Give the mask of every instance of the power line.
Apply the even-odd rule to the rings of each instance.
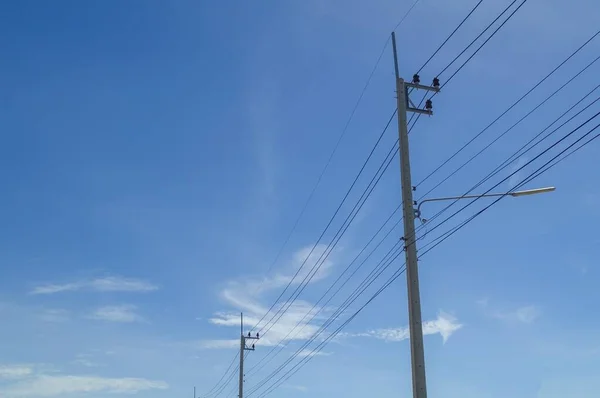
[[[212,397],[215,398],[220,396],[228,385],[235,379],[235,376],[239,369],[239,365],[237,365],[230,374],[226,382],[212,394]],[[236,355],[236,359],[239,358],[239,353],[237,357]],[[238,387],[234,385],[236,388]]]
[[[320,351],[324,345],[346,325],[354,316],[340,326],[337,330],[318,346],[303,360],[298,363],[272,384],[270,388],[265,391],[261,396],[261,398],[270,392],[275,388],[294,374],[303,363],[305,364],[314,353]],[[570,149],[588,136],[594,131],[600,127],[599,123],[587,133],[559,153],[535,171],[527,178],[523,180],[520,184],[508,191],[507,194],[517,189],[527,182],[531,180],[531,176],[534,178],[549,169],[548,164],[551,168],[553,162]],[[431,248],[424,252],[421,256],[425,255],[435,247],[462,228],[471,221],[495,204],[505,196],[502,196],[489,205],[472,216],[466,221],[461,223],[458,227],[451,229],[449,233],[441,234],[442,239]],[[569,137],[590,121],[597,117],[600,113],[599,111],[595,116],[589,119],[566,135],[537,156],[531,161],[535,160],[554,147]],[[517,173],[528,165],[524,165],[486,192],[486,193]],[[599,133],[574,150],[575,151],[588,144],[593,140],[598,138],[600,135]],[[469,205],[479,199],[479,197],[469,204]],[[468,207],[467,204],[461,211]],[[565,156],[571,156],[572,152]],[[554,165],[561,161],[560,159]],[[442,221],[438,226],[444,223]]]
[[[429,62],[454,35],[458,30],[468,19],[474,12],[479,6],[482,2],[484,0],[480,0],[475,6],[459,24],[454,30],[445,40],[438,48],[430,58],[425,63],[422,68],[428,64]],[[259,324],[274,307],[279,300],[288,288],[291,283],[295,278],[297,275],[295,275],[290,282],[290,283],[284,290],[284,291],[280,297],[275,301],[271,307],[267,312],[267,314],[261,318],[257,324],[258,325]],[[410,12],[414,6],[419,2],[417,0],[409,10],[403,19],[399,24],[403,21]],[[387,46],[388,42],[387,41],[381,54],[380,54],[377,64],[380,60]],[[307,258],[308,259],[320,241],[320,238],[314,246]],[[277,313],[266,323],[269,324],[273,320]],[[297,274],[298,274],[304,265],[304,261],[302,265],[300,268],[297,272]],[[495,34],[503,25],[502,25],[493,33]],[[262,331],[265,327],[264,325],[261,330]],[[487,29],[482,32],[482,34],[487,30]],[[418,120],[418,118],[416,122],[415,120],[415,125]],[[282,317],[280,315],[278,319]],[[322,235],[326,232],[324,231]],[[300,289],[298,287],[296,290]],[[344,198],[343,202],[346,199]],[[524,0],[524,2],[526,1],[528,0]],[[508,17],[510,18],[512,15]],[[481,49],[482,45],[481,47],[478,49]],[[330,221],[333,221],[333,217],[332,220]],[[514,11],[513,14],[514,16]],[[337,210],[336,213],[337,215]],[[335,213],[334,216],[335,218]],[[288,307],[289,309],[289,304]]]
[[[437,74],[438,78],[440,76],[451,66],[480,38],[514,5],[518,0],[513,0],[492,22],[488,24],[489,25],[467,45],[458,55]],[[507,19],[504,23],[506,23]]]
[[[443,69],[443,70],[436,75],[438,78],[452,65],[480,38],[515,4],[518,0],[515,0],[510,4],[484,29],[448,64]],[[452,76],[451,78],[446,81],[442,87],[446,86],[453,77],[473,58],[506,23],[527,0],[524,0],[523,4],[512,13],[492,34],[469,58]],[[427,93],[426,91],[417,106],[417,108],[421,108],[427,97]],[[422,114],[418,114],[412,128],[416,125]],[[415,115],[413,114],[409,120],[409,124],[411,123]]]
[[[338,149],[341,142],[344,138],[358,108],[369,86],[390,42],[390,38],[388,37],[372,69],[346,122],[326,163],[302,208],[299,215],[295,221],[292,228],[286,237],[275,258],[269,267],[267,273],[270,273],[272,269],[277,263],[293,234],[296,230],[309,205],[329,166]],[[393,30],[398,29],[421,0],[416,0],[406,12],[400,20],[395,26]],[[231,367],[237,358],[237,354],[232,361],[232,363],[226,372],[222,376],[217,383],[206,395],[214,391],[224,378]],[[252,332],[266,316],[268,311],[251,330]]]
[[[527,0],[524,0],[522,4],[508,17],[506,21],[503,22],[503,24],[501,24],[499,28],[497,28],[495,32],[490,36],[482,46],[480,46],[478,50],[476,50],[475,54],[472,55],[467,61],[463,66],[472,59],[477,52],[494,36],[499,30],[520,8]],[[458,69],[462,69],[462,67]],[[455,74],[458,73],[457,71]]]
[[[330,326],[342,313],[346,309],[362,294],[366,291],[366,290],[384,271],[388,269],[397,257],[404,251],[396,244],[386,254],[379,264],[359,286],[355,290],[336,311],[320,328],[312,337],[299,348],[296,352],[274,371],[260,382],[257,385],[248,396],[253,394],[265,385],[279,373],[294,359],[312,342]],[[395,248],[399,249],[394,252]]]
[[[316,353],[320,352],[325,345],[333,338],[338,335],[341,330],[345,327],[367,306],[384,291],[401,275],[405,272],[405,268],[398,270],[387,280],[385,284],[376,291],[365,304],[358,309],[352,316],[341,325],[325,340],[307,356],[297,364],[284,375],[263,393],[261,394],[259,398],[263,398],[286,381],[297,372],[297,371],[314,357]],[[401,253],[400,251],[391,261],[395,260]]]
[[[553,163],[548,165],[543,169],[525,181],[524,181],[523,185],[538,177],[549,170],[562,162],[592,142],[600,137],[600,133],[595,135],[569,152],[564,154],[561,158],[554,160]]]
[[[469,164],[499,140],[512,130],[536,111],[554,97],[566,87],[569,85],[584,72],[600,59],[600,56],[598,56],[572,77],[566,79],[565,83],[549,95],[536,106],[523,116],[506,130],[485,146],[475,154],[470,157],[467,161],[462,164],[451,173],[439,182],[432,188],[424,194],[423,194],[419,200],[425,197],[435,190]]]
[[[578,116],[600,100],[600,96],[557,127],[529,147],[529,145],[552,127],[556,123],[565,116],[579,104],[600,87],[600,85],[598,85],[581,99],[564,112],[521,147],[505,160],[491,172],[461,196],[467,195],[504,169],[510,165],[510,163],[518,157],[527,153]],[[442,214],[456,203],[455,200],[430,218],[428,218],[428,222],[432,221]],[[423,228],[423,224],[419,229]]]
[[[388,128],[397,111],[396,109],[389,119],[376,142],[355,178],[353,182],[341,201],[333,215],[329,220],[326,226],[294,275],[290,280],[284,289],[256,325],[255,328],[259,324],[276,305],[298,276],[308,260],[326,233],[359,179]],[[261,327],[260,332],[264,335],[263,331],[267,326],[272,324],[273,319],[279,314],[281,313],[283,307],[277,310],[265,325]],[[290,297],[290,298],[294,296],[302,286],[314,269],[318,262],[317,262],[303,280],[301,284],[298,285]],[[349,215],[344,222],[345,223],[351,215]],[[338,230],[338,234],[343,227],[343,226]],[[330,243],[327,247],[328,247],[332,244]]]
[[[596,139],[600,137],[600,133],[595,135],[566,155],[561,159],[557,159],[564,154],[600,127],[600,124],[598,124],[585,134],[566,148],[562,150],[556,155],[523,180],[517,185],[509,190],[504,196],[500,196],[490,204],[447,232],[437,237],[432,243],[436,240],[438,240],[438,242],[432,245],[428,250],[424,251],[422,255],[425,255],[466,225],[479,215],[486,211],[492,206],[511,193],[515,191],[524,185],[545,172],[569,156],[576,152]],[[600,115],[600,112],[574,130],[558,142],[560,142],[572,134],[585,124]],[[478,200],[480,198],[477,198],[463,208],[463,209]],[[510,175],[508,178],[514,175],[524,167],[524,166]],[[498,185],[506,180],[502,180]],[[555,146],[553,144],[550,148]],[[496,187],[495,185],[492,189]]]
[[[495,124],[542,84],[578,53],[594,39],[600,34],[600,30],[595,34],[572,53],[549,73],[524,94],[518,99],[496,118],[477,134],[453,154],[438,166],[417,184],[416,184],[417,188],[430,178],[459,154],[468,146]]]
[[[420,1],[421,0],[416,0],[407,11],[401,19],[395,26],[392,30],[393,31],[397,30],[398,28],[405,20],[416,6]],[[389,36],[386,42],[386,48],[390,41],[390,40]],[[385,47],[380,58],[380,60],[385,51]]]
[[[425,66],[430,62],[454,35],[460,28],[469,18],[483,2],[483,0],[479,0],[479,1],[471,10],[451,33],[434,52],[427,60],[419,69],[416,73],[420,73]]]
[[[281,256],[285,247],[288,243],[299,224],[324,176],[330,165],[333,158],[337,152],[338,148],[346,134],[349,127],[360,104],[369,86],[390,42],[390,38],[388,37],[369,75],[365,84],[362,89],[356,102],[334,146],[333,150],[327,160],[326,163],[301,210],[300,214],[295,221],[292,228],[286,237],[274,260],[269,267],[268,274],[276,264]],[[399,22],[394,27],[394,32],[403,23],[420,1],[416,0],[406,12]],[[251,331],[255,330],[252,327]]]
[[[228,373],[230,371],[239,355],[239,353],[236,353],[236,354],[228,367],[224,373],[219,380],[212,389],[205,393],[202,397],[207,398],[212,395],[213,391],[214,391],[218,388],[225,377]]]
[[[529,161],[496,184],[485,192],[479,197],[474,199],[470,202],[436,225],[430,229],[428,233],[432,232],[448,221],[481,198],[484,195],[488,193],[501,184],[507,181],[507,180],[542,156],[568,138],[594,119],[600,115],[600,111],[567,134],[547,148]],[[453,201],[456,202],[457,200]]]
[[[570,153],[568,151],[583,140],[600,127],[600,123],[577,140],[561,151],[551,159],[523,180],[516,186],[510,189],[506,194],[509,194],[543,173],[560,162],[596,139],[600,137],[600,133],[592,137],[574,149]],[[259,398],[263,397],[271,392],[298,371],[299,367],[309,361],[315,353],[319,352],[328,341],[332,338],[356,316],[370,301],[369,301],[325,340],[310,353],[306,358],[302,360],[271,385]],[[423,253],[420,257],[425,255],[466,225],[498,202],[507,195],[503,195],[496,200],[461,223],[436,239],[442,238],[430,248]],[[576,132],[583,126],[600,114],[600,112],[572,131],[536,157],[536,159]],[[519,169],[490,189],[492,189],[523,169],[526,165]],[[469,204],[469,205],[479,199],[479,197]]]
[[[402,217],[394,224],[377,244],[363,259],[354,270],[320,308],[315,312],[313,312],[321,302],[335,286],[370,245],[401,207],[399,205],[390,215],[377,231],[337,278],[329,287],[326,291],[313,306],[285,337],[280,342],[278,351],[272,356],[269,355],[277,348],[273,347],[270,352],[265,355],[253,369],[251,373],[255,373],[261,369],[266,365],[286,347],[289,343],[284,343],[295,329],[302,324],[304,326],[293,336],[288,340],[293,340],[310,322],[322,312],[331,301],[362,267],[366,262],[383,243],[396,228],[402,220]],[[270,358],[261,366],[259,366],[268,356]],[[313,315],[305,322],[306,318],[309,314]]]

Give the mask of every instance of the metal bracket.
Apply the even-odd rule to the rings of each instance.
[[[405,82],[405,86],[420,90],[423,90],[435,92],[440,92],[440,88],[438,87],[429,86],[418,84],[407,82]]]
[[[433,112],[430,110],[421,109],[410,107],[406,107],[407,111],[423,114],[429,115],[429,116],[433,115]]]
[[[406,97],[407,108],[406,109],[407,111],[431,116],[433,114],[432,110],[422,109],[417,108],[412,101],[409,96],[409,90],[405,89]],[[414,83],[404,82],[405,87],[408,87],[419,90],[431,91],[437,93],[441,91],[439,87],[428,86]]]

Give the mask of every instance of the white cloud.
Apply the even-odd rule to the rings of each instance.
[[[91,368],[94,367],[98,367],[103,366],[100,364],[95,362],[90,359],[93,356],[90,354],[78,354],[76,359],[74,361],[73,359],[73,364]]]
[[[515,309],[514,311],[509,311],[505,312],[497,311],[492,314],[496,318],[501,319],[506,321],[517,322],[528,324],[534,323],[541,315],[541,310],[537,307],[533,305],[529,305]]]
[[[220,340],[203,340],[198,342],[194,344],[195,347],[201,349],[226,349],[233,348],[240,349],[240,339],[234,339],[228,340],[222,339]]]
[[[88,359],[84,358],[79,358],[75,360],[74,359],[73,363],[79,365],[86,367],[97,367],[102,366]]]
[[[301,351],[298,354],[299,357],[304,357],[323,356],[329,356],[333,354],[331,352],[315,351],[314,351],[310,349],[305,349]]]
[[[120,322],[124,323],[139,322],[144,320],[140,315],[136,313],[137,307],[133,305],[119,305],[117,306],[109,306],[101,307],[96,310],[88,317],[92,319],[113,322]]]
[[[146,281],[137,279],[118,277],[105,277],[89,280],[85,280],[63,284],[47,284],[34,287],[30,293],[35,295],[46,294],[53,294],[65,292],[79,291],[83,290],[101,292],[150,292],[158,289],[158,287]]]
[[[90,376],[59,376],[41,375],[34,378],[23,381],[8,387],[3,390],[1,396],[9,398],[26,397],[46,397],[63,396],[67,394],[80,393],[91,393],[95,392],[110,393],[134,394],[139,392],[158,389],[163,390],[168,388],[168,384],[163,381],[155,381],[137,378],[106,378]]]
[[[530,305],[519,307],[513,310],[499,310],[490,308],[489,299],[479,300],[476,302],[484,311],[486,315],[498,319],[508,322],[530,324],[535,322],[541,315],[541,310],[538,306]]]
[[[327,245],[317,245],[311,254],[312,246],[304,248],[294,253],[286,272],[278,273],[273,276],[264,278],[230,282],[221,292],[221,297],[230,305],[244,312],[244,324],[247,330],[257,325],[269,308],[261,303],[264,296],[274,290],[280,291],[291,282],[291,287],[283,298],[287,299],[291,295],[297,285],[310,278],[312,283],[322,280],[328,276],[334,264],[334,259],[337,253],[333,252],[325,262],[321,256],[325,253]],[[259,326],[265,325],[280,308],[286,309],[281,318],[277,315],[276,322],[264,337],[259,340],[255,345],[270,346],[278,345],[290,340],[306,340],[313,336],[319,328],[317,324],[307,323],[320,309],[305,301],[297,300],[292,303],[286,302],[279,302]],[[240,328],[240,323],[239,313],[221,312],[213,315],[208,321],[214,325]],[[234,346],[231,340],[205,340],[194,345],[200,348],[229,348]],[[328,311],[322,310],[323,315]],[[298,275],[294,278],[297,271]]]
[[[0,379],[17,379],[29,376],[29,375],[33,374],[33,368],[29,366],[25,365],[0,365]]]
[[[268,320],[280,307],[285,306],[287,310],[271,328],[266,335],[256,342],[257,345],[266,346],[271,346],[278,345],[290,340],[306,340],[312,337],[319,329],[318,325],[306,322],[319,310],[319,306],[313,309],[313,305],[304,301],[298,300],[288,307],[286,303],[276,306],[269,316],[266,319]],[[219,313],[209,319],[210,323],[221,326],[227,326],[239,328],[240,324],[240,316],[236,313]],[[260,318],[258,314],[264,314],[268,308],[261,308],[260,310],[249,315],[244,314],[244,322],[247,330],[258,324]],[[230,340],[207,340],[202,348],[230,348]]]
[[[48,284],[35,287],[30,293],[33,294],[52,294],[64,292],[69,291],[73,291],[78,290],[82,288],[82,283],[69,283],[67,284],[58,285],[56,284]]]
[[[455,317],[446,313],[441,311],[438,315],[437,319],[429,321],[423,322],[423,334],[428,335],[441,334],[444,343],[448,340],[451,335],[464,326],[459,323]],[[377,329],[363,333],[355,334],[349,336],[356,337],[372,337],[389,342],[397,342],[409,339],[410,336],[409,327]]]
[[[296,390],[297,391],[304,392],[308,391],[308,388],[304,386],[298,385],[283,384],[285,385],[281,386],[288,389]]]

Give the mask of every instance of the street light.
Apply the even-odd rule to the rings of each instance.
[[[427,202],[442,201],[453,200],[468,199],[472,199],[486,197],[500,197],[507,196],[518,197],[538,194],[550,192],[554,191],[557,188],[553,187],[547,187],[541,188],[518,191],[507,193],[495,193],[475,195],[466,195],[462,196],[446,197],[426,199],[420,202],[415,212],[415,216],[424,224],[427,220],[421,218],[421,211],[420,209],[423,204]]]

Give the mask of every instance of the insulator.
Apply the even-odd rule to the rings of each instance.
[[[426,102],[425,107],[426,110],[431,111],[432,109],[432,102],[429,98]]]
[[[411,81],[415,84],[419,84],[420,82],[420,76],[418,74],[414,74],[413,77],[413,81]]]
[[[256,334],[256,338],[259,338],[259,333],[257,332]]]
[[[248,337],[251,337],[251,333],[249,331],[248,333]]]
[[[255,344],[252,344],[252,349],[255,349]]]
[[[433,79],[433,86],[434,88],[438,88],[440,87],[440,83],[439,78],[437,78],[437,77]]]

